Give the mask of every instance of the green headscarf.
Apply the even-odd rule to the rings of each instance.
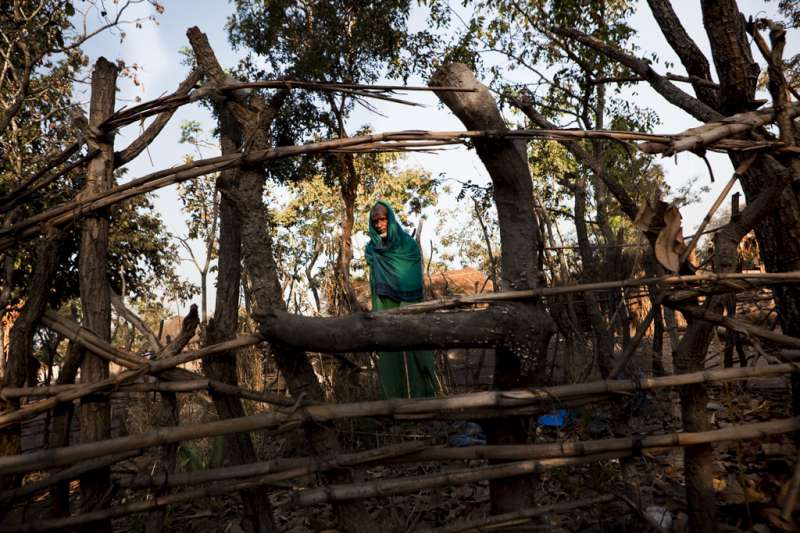
[[[398,223],[392,207],[386,201],[378,201],[373,208],[381,205],[387,209],[388,229],[385,243],[372,224],[370,210],[369,230],[370,242],[366,245],[365,256],[370,268],[370,281],[373,295],[388,297],[397,301],[410,302],[422,301],[423,289],[420,252],[417,243]]]

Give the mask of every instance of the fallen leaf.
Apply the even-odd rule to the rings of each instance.
[[[664,212],[664,217],[665,227],[660,231],[655,244],[655,255],[660,264],[672,272],[677,272],[680,268],[680,256],[687,249],[682,235],[682,217],[678,209],[673,205],[669,205]]]
[[[646,201],[641,207],[638,212],[634,221],[635,228],[636,227],[644,232],[649,231],[653,225],[656,213]]]

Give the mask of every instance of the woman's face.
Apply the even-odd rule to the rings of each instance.
[[[370,218],[373,226],[381,238],[386,238],[388,234],[388,213],[385,207],[379,205],[372,209]]]

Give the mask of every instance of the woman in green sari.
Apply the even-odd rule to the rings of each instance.
[[[421,301],[423,297],[423,287],[420,250],[416,242],[398,223],[390,204],[379,200],[370,212],[369,232],[370,240],[366,247],[365,255],[370,268],[370,285],[373,311],[392,309],[408,303]],[[378,364],[379,390],[381,398],[397,398],[426,397],[435,395],[435,369],[432,351],[405,351],[401,352],[379,352]]]

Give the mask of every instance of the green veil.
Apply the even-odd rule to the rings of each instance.
[[[370,268],[370,282],[373,311],[392,309],[408,303],[421,301],[423,297],[423,287],[420,252],[417,244],[411,236],[406,233],[398,223],[393,210],[387,202],[380,201],[376,202],[386,208],[388,223],[387,238],[385,244],[369,220],[370,242],[366,245],[365,255]],[[433,351],[406,351],[404,352],[379,352],[378,363],[379,393],[381,398],[431,397],[435,395],[435,368]]]
[[[370,268],[371,287],[373,295],[385,296],[401,302],[417,302],[422,300],[423,294],[423,288],[420,251],[416,242],[398,223],[392,207],[386,201],[378,201],[375,206],[382,205],[387,209],[388,227],[387,238],[385,244],[373,226],[370,219],[369,226],[370,242],[366,245],[365,256]]]

